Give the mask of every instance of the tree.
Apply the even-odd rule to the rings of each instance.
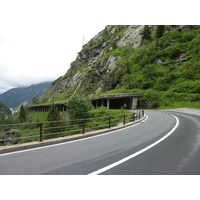
[[[6,118],[6,116],[5,111],[1,111],[0,114],[0,124],[5,124]]]
[[[122,78],[122,84],[126,87],[124,88],[131,89],[131,83],[133,80],[133,76],[130,74],[125,74]]]
[[[20,108],[19,115],[18,117],[20,122],[22,123],[26,121],[26,114],[23,104],[22,104]]]
[[[151,40],[151,33],[150,29],[148,25],[145,25],[144,29],[142,33],[142,39],[145,40]]]
[[[47,117],[47,120],[50,121],[57,121],[61,120],[60,114],[54,102],[50,107],[49,110]]]
[[[32,104],[34,105],[39,103],[39,101],[38,97],[33,97],[32,100]]]
[[[73,98],[69,100],[68,105],[68,113],[71,119],[81,119],[88,118],[90,117],[89,112],[89,110],[91,110],[93,106],[92,105],[90,101],[91,100],[86,100],[80,99],[76,97],[73,97]]]
[[[51,122],[52,123],[48,123],[45,128],[49,128],[45,130],[45,131],[46,134],[51,133],[57,133],[62,131],[62,129],[60,128],[55,128],[61,126],[61,122],[56,122],[61,120],[60,114],[54,102],[50,107],[49,110],[47,117],[47,121]],[[47,138],[47,139],[55,137],[53,135],[49,135],[45,137]]]
[[[165,25],[158,25],[156,31],[156,37],[157,39],[163,36],[165,29]]]
[[[145,100],[146,101],[151,102],[153,108],[154,107],[159,107],[160,99],[160,94],[157,90],[149,89],[148,90],[147,89],[141,98],[141,100]]]

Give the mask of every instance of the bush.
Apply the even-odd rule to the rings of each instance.
[[[148,101],[152,103],[152,107],[159,107],[160,99],[160,93],[158,91],[151,89],[150,89],[146,90],[146,91],[141,98],[141,100],[143,100]]]
[[[123,109],[109,109],[103,106],[102,106],[100,107],[99,107],[96,109],[90,111],[90,113],[93,118],[104,117],[108,116],[121,115],[133,113],[131,111]]]
[[[187,80],[182,82],[181,82],[175,85],[173,88],[174,91],[180,93],[200,93],[200,81],[198,80],[192,81],[194,80]]]
[[[13,137],[11,141],[12,144],[17,144],[22,140],[20,138],[21,136],[20,132],[16,132]]]
[[[75,97],[73,97],[73,98],[69,100],[68,105],[68,111],[67,111],[69,115],[71,120],[78,119],[82,119],[91,117],[90,116],[89,112],[93,107],[93,106],[91,102],[92,101],[86,100],[85,100]]]

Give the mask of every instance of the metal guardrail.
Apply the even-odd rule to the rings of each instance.
[[[99,130],[105,128],[109,128],[116,126],[122,122],[124,126],[128,122],[133,122],[143,117],[145,112],[142,110],[138,110],[132,114],[110,116],[94,118],[79,119],[73,120],[54,121],[42,122],[27,123],[13,124],[8,124],[0,125],[0,145],[4,145],[5,143],[12,144],[29,142],[34,141],[38,141],[42,142],[45,139],[68,136],[66,135],[81,134],[79,133],[85,134],[85,132],[90,131]]]

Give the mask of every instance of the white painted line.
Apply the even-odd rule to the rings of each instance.
[[[38,147],[36,147],[29,149],[16,151],[2,154],[0,154],[0,157],[10,155],[26,152],[37,150],[41,149],[48,148],[56,146],[58,146],[71,143],[77,142],[90,139],[103,136],[117,132],[123,130],[127,129],[140,124],[140,123],[145,121],[149,118],[148,117],[145,113],[146,118],[143,120],[135,124],[131,125],[127,127],[116,130],[112,130],[106,133],[101,134],[87,137],[86,138],[78,139],[70,141],[54,144],[46,146]]]
[[[179,125],[179,121],[177,117],[173,115],[171,116],[175,117],[176,121],[176,125],[174,126],[172,130],[163,137],[157,141],[141,150],[129,156],[114,163],[103,168],[89,174],[87,175],[97,175],[106,171],[129,160],[141,154],[150,149],[164,140],[172,134],[178,126]]]

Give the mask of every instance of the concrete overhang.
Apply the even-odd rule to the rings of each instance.
[[[92,98],[91,100],[106,99],[111,99],[122,98],[135,97],[139,97],[143,94],[141,93],[120,93],[116,94],[110,94],[97,97]]]

